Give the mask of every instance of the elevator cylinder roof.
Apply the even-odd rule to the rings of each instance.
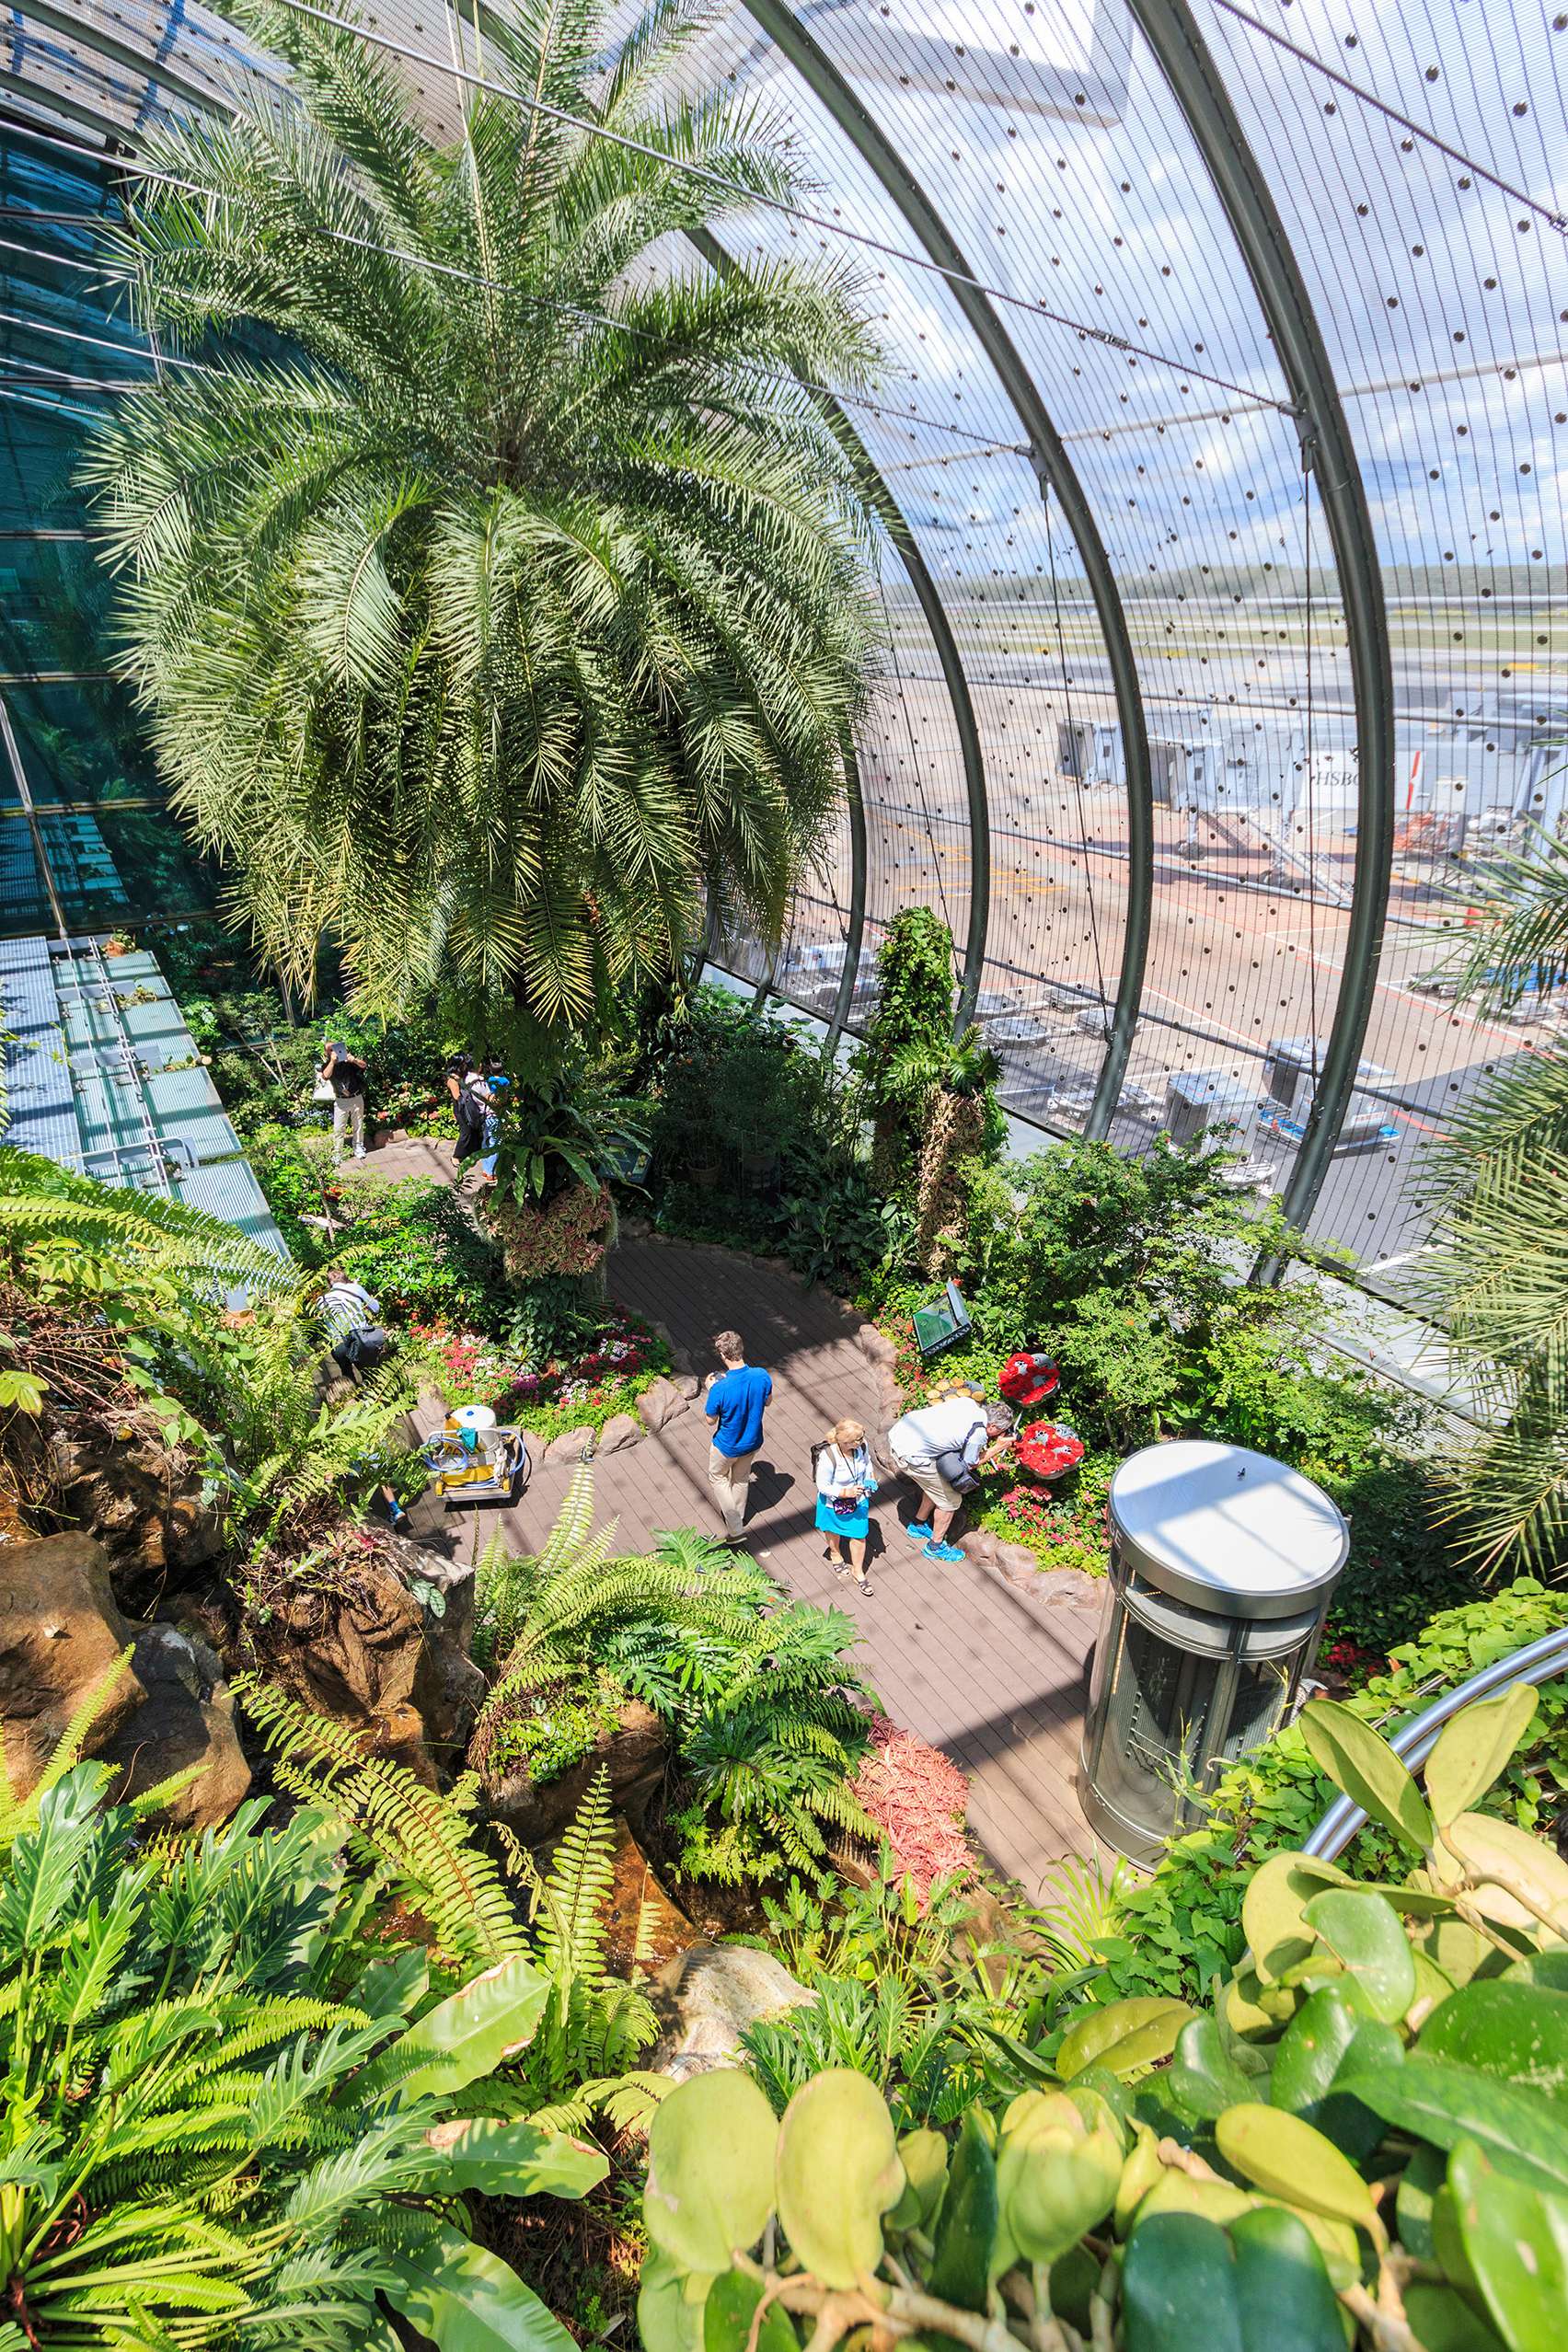
[[[1344,1565],[1349,1541],[1348,1523],[1332,1501],[1312,1482],[1271,1458],[1240,1447],[1205,1440],[1182,1440],[1146,1448],[1121,1464],[1111,1483],[1108,1504],[1112,1526],[1134,1573],[1156,1589],[1197,1610],[1233,1620],[1270,1620],[1322,1608]]]

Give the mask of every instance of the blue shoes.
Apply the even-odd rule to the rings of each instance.
[[[926,1558],[945,1562],[961,1562],[966,1556],[960,1548],[933,1539],[926,1541],[922,1548]]]

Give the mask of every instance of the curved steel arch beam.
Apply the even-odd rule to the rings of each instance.
[[[973,857],[982,859],[985,878],[978,946],[975,942],[975,865],[972,869],[970,931],[959,1006],[961,1028],[968,1026],[984,960],[989,879],[988,801],[977,724],[959,650],[939,593],[908,522],[845,409],[828,394],[816,395],[826,424],[856,468],[862,491],[898,552],[933,639],[958,731],[970,817]],[[853,744],[844,745],[847,792],[851,833],[851,891],[847,931],[849,951],[830,1028],[830,1042],[836,1042],[847,1016],[863,932],[867,864],[864,811]],[[687,230],[687,240],[720,275],[740,265],[709,229]]]
[[[1395,742],[1391,659],[1378,547],[1353,440],[1311,301],[1276,207],[1187,0],[1128,0],[1202,154],[1253,282],[1298,411],[1304,466],[1317,479],[1343,601],[1357,723],[1358,819],[1350,923],[1339,995],[1322,1071],[1294,1171],[1281,1204],[1288,1221],[1304,1228],[1319,1197],[1353,1090],[1377,981],[1390,879],[1395,803]],[[1254,1280],[1277,1281],[1284,1265],[1271,1257],[1254,1268]]]
[[[1147,946],[1153,882],[1153,805],[1148,748],[1136,667],[1112,567],[1085,494],[1032,377],[937,209],[838,68],[782,0],[744,0],[747,9],[804,79],[886,191],[930,258],[948,277],[951,293],[999,379],[1031,441],[1030,457],[1043,494],[1054,490],[1082,557],[1111,662],[1128,777],[1129,880],[1121,978],[1110,1040],[1085,1132],[1092,1139],[1105,1136],[1120,1091],[1141,996]],[[986,836],[974,841],[969,937],[958,1009],[961,1024],[972,1018],[984,958],[989,911],[988,817]]]
[[[862,942],[867,870],[867,836],[855,747],[849,732],[846,730],[843,747],[851,840],[851,893],[847,931],[845,962],[826,1041],[826,1052],[834,1053],[847,1022],[858,978]]]

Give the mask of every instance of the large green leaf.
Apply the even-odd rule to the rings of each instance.
[[[1368,1814],[1417,1850],[1430,1850],[1435,1835],[1431,1816],[1408,1771],[1387,1742],[1347,1708],[1336,1701],[1313,1700],[1303,1710],[1297,1724],[1315,1762],[1326,1775]]]
[[[396,2282],[384,2289],[394,2309],[444,2352],[576,2352],[572,2337],[534,2291],[502,2260],[444,2227],[421,2253],[389,2257]]]
[[[1536,1688],[1519,1681],[1494,1699],[1467,1706],[1446,1725],[1424,1770],[1424,1782],[1428,1803],[1438,1824],[1448,1825],[1467,1811],[1492,1786],[1528,1727],[1538,1703]]]
[[[1227,2227],[1235,2254],[1235,2292],[1245,2352],[1344,2352],[1340,2306],[1317,2247],[1301,2219],[1277,2208],[1263,2208],[1239,2217]]]
[[[763,2292],[761,2283],[732,2270],[715,2278],[704,2306],[704,2352],[747,2352],[752,2346],[751,2326]],[[799,2352],[799,2342],[792,2323],[780,2303],[773,2302],[763,2316],[752,2352]]]
[[[1270,2096],[1269,2074],[1246,2072],[1225,2049],[1216,2023],[1211,2015],[1191,2018],[1182,2028],[1165,2082],[1177,2106],[1193,2120],[1213,2120],[1231,2106],[1251,2101],[1266,2102]]]
[[[495,2069],[504,2058],[527,2046],[536,2029],[549,1994],[551,1981],[526,1958],[518,1954],[474,1979],[458,1993],[437,2005],[349,2086],[358,2104],[395,2090],[404,2104],[424,2094],[451,2094]],[[409,2059],[425,2061],[405,2071]]]
[[[1568,2314],[1568,2200],[1537,2190],[1492,2168],[1475,2142],[1465,2140],[1456,2148],[1450,2161],[1450,2181],[1465,2251],[1493,2322],[1512,2352],[1560,2352]]]
[[[1526,2084],[1561,2101],[1568,2098],[1568,1993],[1524,1981],[1495,1980],[1470,1984],[1452,1993],[1429,2014],[1417,2045],[1424,2056],[1456,2058],[1507,2081]]]
[[[564,2133],[545,2133],[527,2121],[507,2123],[496,2118],[474,2118],[438,2125],[426,2134],[426,2142],[438,2164],[444,2193],[470,2192],[520,2197],[547,2194],[568,2199],[580,2199],[605,2179],[610,2167],[603,2151]]]
[[[1151,2066],[1172,2051],[1182,2026],[1193,2013],[1184,2002],[1159,1996],[1143,1996],[1092,2008],[1066,2035],[1057,2053],[1057,2069],[1064,2080],[1070,2080],[1093,2062],[1103,2065],[1119,2077],[1141,2067]]]
[[[1424,2352],[1505,2352],[1501,2340],[1486,2321],[1471,2309],[1456,2287],[1413,2279],[1403,2291],[1406,2318]]]
[[[1137,2223],[1127,2244],[1123,2277],[1123,2301],[1127,2352],[1191,2352],[1196,2344],[1205,2352],[1245,2352],[1235,2288],[1234,2258],[1224,2229],[1195,2213],[1156,2213]]]
[[[1448,1828],[1448,1837],[1468,1869],[1479,1874],[1494,1874],[1504,1883],[1482,1886],[1473,1897],[1477,1907],[1493,1922],[1521,1931],[1534,1940],[1540,1935],[1539,1911],[1550,1913],[1562,1937],[1568,1941],[1568,1866],[1548,1844],[1510,1822],[1474,1813],[1462,1816]],[[1529,1898],[1528,1903],[1519,1900],[1513,1887]]]
[[[1476,2140],[1500,2171],[1548,2193],[1568,2194],[1568,2124],[1554,2103],[1534,2091],[1499,2081],[1455,2059],[1426,2057],[1416,2051],[1399,2066],[1350,2074],[1342,2085],[1390,2124],[1451,2151],[1464,2139]]]
[[[1366,2184],[1334,2144],[1297,2116],[1271,2107],[1245,2104],[1232,2108],[1216,2121],[1216,2139],[1226,2163],[1268,2195],[1322,2215],[1365,2226],[1375,2211]]]
[[[750,2077],[727,2070],[696,2076],[678,2085],[657,2110],[651,2129],[643,2217],[651,2240],[686,2271],[713,2276],[729,2269],[733,2250],[749,2248],[759,2239],[775,2198],[775,2159],[780,2127],[767,2099]]]
[[[1286,2030],[1276,2049],[1270,2096],[1274,2105],[1300,2116],[1357,2164],[1371,2153],[1384,2134],[1381,2119],[1337,2086],[1341,2075],[1401,2061],[1404,2048],[1389,2024],[1364,2017],[1337,1984],[1313,1993]]]
[[[1415,1972],[1411,1945],[1397,1912],[1377,1893],[1333,1888],[1317,1895],[1305,1908],[1304,1919],[1345,1967],[1344,1990],[1368,2015],[1391,2024],[1404,2016],[1415,1996]]]
[[[1295,1852],[1285,1850],[1270,1855],[1250,1879],[1243,1898],[1242,1925],[1251,1949],[1255,1971],[1264,1985],[1274,1982],[1310,1955],[1318,1939],[1304,1917],[1306,1905],[1324,1889],[1317,1869],[1309,1870]],[[1349,1884],[1336,1871],[1335,1880]]]

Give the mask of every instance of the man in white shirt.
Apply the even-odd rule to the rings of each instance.
[[[889,1430],[887,1443],[895,1464],[918,1485],[923,1499],[907,1529],[912,1539],[924,1547],[928,1559],[954,1562],[963,1558],[961,1549],[943,1540],[964,1493],[978,1485],[977,1471],[990,1449],[1011,1435],[1014,1417],[1008,1405],[955,1394],[905,1414]]]

